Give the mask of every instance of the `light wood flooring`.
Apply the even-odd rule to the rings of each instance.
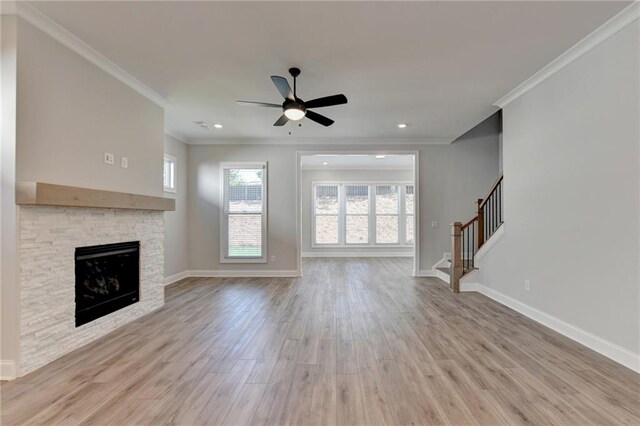
[[[368,424],[576,424],[640,424],[640,376],[477,293],[453,294],[436,278],[412,278],[410,259],[306,259],[304,278],[187,279],[167,289],[166,306],[26,376],[1,386],[2,425],[43,424],[149,424],[224,424],[233,425],[266,424],[345,425]]]

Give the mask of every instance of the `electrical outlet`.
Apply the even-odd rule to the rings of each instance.
[[[110,165],[114,165],[115,158],[113,153],[105,152],[104,155],[104,163]]]
[[[438,228],[439,226],[439,222],[437,221],[432,221],[431,223],[431,227],[434,228]]]
[[[531,289],[531,281],[529,280],[525,280],[524,284],[525,286],[525,291],[530,291]]]
[[[271,257],[271,261],[272,263],[276,261],[276,256],[274,255],[272,256]]]
[[[121,156],[121,167],[126,169],[127,167],[128,169],[128,158],[123,156],[122,158]]]

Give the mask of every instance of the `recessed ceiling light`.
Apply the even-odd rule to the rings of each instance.
[[[376,155],[375,158],[378,159],[382,159],[386,158],[386,155]]]
[[[224,128],[223,127],[223,125],[218,123],[214,124],[214,127],[218,129]]]
[[[322,164],[326,166],[327,164],[328,166],[328,162],[323,162]]]
[[[405,123],[400,123],[396,125],[398,126],[397,127],[402,129],[407,127],[407,124]]]

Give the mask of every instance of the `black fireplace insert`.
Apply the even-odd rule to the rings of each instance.
[[[76,327],[84,324],[135,303],[139,301],[140,249],[140,243],[137,241],[76,248],[75,253],[75,307]]]

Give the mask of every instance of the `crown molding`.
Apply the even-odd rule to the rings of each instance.
[[[494,105],[503,108],[508,104],[526,93],[583,55],[609,38],[628,25],[634,22],[640,18],[640,1],[636,0],[595,30],[552,61],[544,67],[494,103]]]
[[[372,165],[346,166],[334,166],[330,165],[324,166],[304,166],[304,165],[300,167],[304,171],[322,171],[326,170],[337,171],[352,171],[356,170],[373,171],[413,171],[413,165],[404,167],[400,166],[387,166],[383,165],[377,166]]]
[[[81,56],[101,69],[122,82],[161,107],[167,109],[170,105],[168,100],[150,88],[86,43],[67,30],[59,24],[35,8],[31,5],[24,1],[18,1],[15,5],[15,14]]]
[[[367,145],[391,147],[396,146],[437,145],[447,145],[451,143],[456,139],[455,137],[443,138],[353,138],[346,137],[324,138],[301,138],[284,137],[280,138],[189,138],[187,143],[191,145],[295,145],[299,146],[310,145]]]
[[[185,144],[189,144],[189,139],[185,136],[179,132],[176,131],[165,123],[164,132],[165,134],[170,136],[175,139]]]

